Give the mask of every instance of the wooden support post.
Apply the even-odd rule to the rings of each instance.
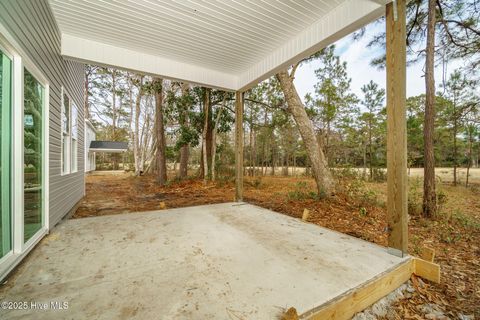
[[[407,252],[408,240],[407,182],[407,151],[406,118],[406,15],[406,0],[398,0],[395,2],[387,4],[386,9],[386,67],[387,79],[386,83],[387,91],[387,204],[388,240],[389,252],[398,255],[402,255]],[[395,3],[397,7],[395,11],[393,7]]]
[[[235,174],[236,172],[235,181],[236,186],[235,191],[235,201],[239,202],[243,200],[243,143],[244,145],[243,136],[243,123],[244,101],[244,96],[243,92],[237,91],[236,94],[235,122]]]

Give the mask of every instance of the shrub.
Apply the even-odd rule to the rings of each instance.
[[[387,179],[386,170],[382,168],[373,168],[372,171],[373,181],[378,182],[385,182]]]
[[[422,198],[419,189],[420,191],[420,179],[417,177],[418,178],[412,179],[410,181],[408,197],[408,211],[410,215],[421,215],[423,206]]]
[[[287,196],[289,200],[300,200],[313,199],[318,200],[322,199],[326,196],[326,192],[321,192],[323,193],[318,194],[315,192],[310,190],[309,192],[307,184],[305,181],[298,181],[295,185],[294,190],[288,192]]]

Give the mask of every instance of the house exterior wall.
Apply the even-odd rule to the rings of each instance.
[[[61,55],[61,35],[47,0],[1,0],[0,5],[0,23],[14,39],[19,51],[24,52],[48,81],[49,87],[49,187],[49,227],[51,228],[57,224],[61,218],[65,216],[84,195],[84,129],[83,96],[84,64],[65,60]],[[61,176],[61,107],[62,85],[78,107],[78,148],[77,152],[78,162],[78,172]]]

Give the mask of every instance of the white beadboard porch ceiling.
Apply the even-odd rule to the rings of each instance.
[[[91,0],[49,0],[62,35],[62,54],[67,58],[100,65],[111,66],[148,74],[231,90],[244,90],[300,59],[322,48],[379,17],[384,13],[385,0]]]

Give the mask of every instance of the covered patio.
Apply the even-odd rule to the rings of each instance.
[[[127,319],[274,319],[293,306],[303,319],[348,319],[404,283],[414,273],[432,280],[438,280],[434,264],[413,258],[407,254],[407,188],[405,93],[406,74],[405,11],[406,0],[343,0],[286,2],[192,1],[188,7],[182,2],[157,1],[113,2],[49,0],[62,35],[61,52],[66,59],[127,70],[236,92],[235,122],[236,202],[232,203],[64,221],[52,230],[0,290],[1,301],[68,302],[67,318]],[[260,82],[378,18],[386,14],[388,144],[388,249],[261,208],[243,202],[243,93]],[[51,319],[53,315],[61,318],[63,310],[50,310],[43,311],[33,310],[1,310],[10,320],[27,315],[36,319]]]
[[[222,204],[69,220],[57,227],[30,256],[14,276],[0,292],[0,298],[11,301],[35,301],[48,304],[48,310],[7,311],[3,316],[13,319],[29,315],[37,319],[50,319],[54,316],[58,317],[98,319],[276,319],[288,308],[294,306],[303,318],[325,318],[318,312],[336,300],[360,289],[387,279],[380,288],[382,293],[388,293],[408,279],[412,271],[411,257],[402,258],[389,254],[386,248],[265,209],[244,203],[227,203]],[[367,295],[360,294],[346,309],[336,309],[333,318],[346,318],[379,298],[374,289]],[[50,301],[62,303],[69,302],[68,310],[51,310]]]

